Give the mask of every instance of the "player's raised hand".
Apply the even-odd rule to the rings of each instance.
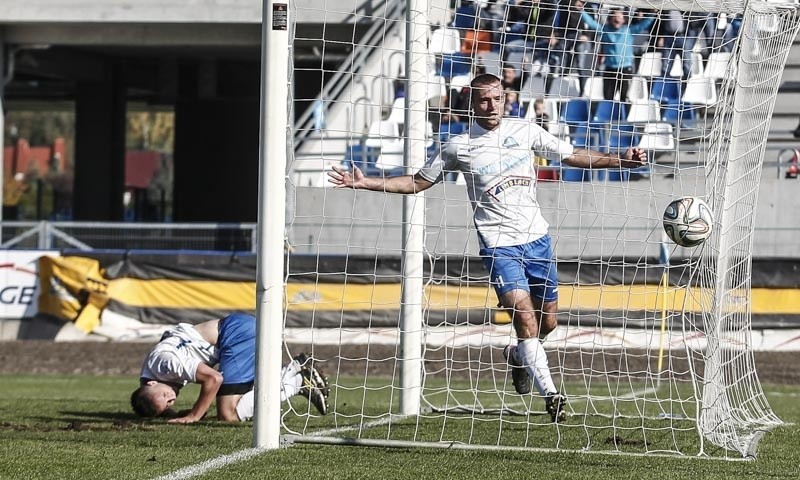
[[[646,164],[648,160],[647,156],[647,152],[643,149],[637,147],[633,147],[627,149],[620,157],[620,166],[624,168],[636,168]]]
[[[332,171],[328,171],[329,183],[333,184],[336,188],[357,188],[361,187],[364,179],[364,173],[357,167],[353,166],[352,172],[347,171],[336,166],[332,166]]]

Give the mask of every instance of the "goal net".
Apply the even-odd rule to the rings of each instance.
[[[751,270],[761,242],[776,242],[758,234],[756,216],[765,147],[782,72],[799,25],[796,4],[768,2],[629,1],[598,5],[572,1],[369,0],[365,2],[289,1],[291,129],[274,133],[273,142],[289,141],[284,341],[287,355],[309,352],[330,381],[329,414],[322,417],[299,396],[283,407],[282,428],[287,442],[491,449],[557,449],[596,452],[695,455],[729,458],[752,457],[761,434],[782,422],[771,409],[759,381],[753,356]],[[519,341],[509,312],[500,307],[480,247],[473,195],[488,195],[512,212],[540,210],[548,224],[557,270],[557,328],[540,340],[556,389],[566,396],[565,419],[555,423],[537,389],[518,395],[503,349]],[[494,147],[470,147],[481,135],[470,112],[470,81],[479,73],[491,73],[504,80],[504,122],[528,123],[577,148],[613,154],[636,146],[648,152],[648,163],[635,169],[575,168],[526,148],[510,149],[507,138]],[[474,158],[481,148],[507,149],[535,166],[531,177],[507,179],[502,161],[491,191],[474,192],[469,167],[444,171],[433,187],[413,195],[330,187],[326,174],[334,169],[381,178],[414,173],[453,140],[462,141],[464,158]],[[715,217],[712,236],[696,248],[683,248],[665,239],[662,226],[663,209],[675,198],[697,196],[710,204]],[[532,189],[538,204],[515,204],[512,188]],[[497,229],[519,229],[519,218],[505,216]]]

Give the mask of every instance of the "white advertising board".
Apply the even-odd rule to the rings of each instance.
[[[35,316],[37,309],[37,304],[39,293],[39,284],[37,272],[37,259],[44,255],[53,256],[58,256],[59,252],[42,250],[0,250],[0,319],[18,319]]]

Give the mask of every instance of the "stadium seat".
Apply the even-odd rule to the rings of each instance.
[[[368,132],[365,142],[365,147],[374,147],[381,148],[386,143],[394,141],[400,137],[400,124],[387,120],[380,120],[371,123]]]
[[[369,170],[375,163],[377,156],[377,150],[371,147],[367,147],[361,143],[356,143],[347,146],[343,162],[343,166],[348,169],[354,166],[364,171]]]
[[[449,84],[451,90],[456,90],[460,92],[463,87],[468,87],[473,77],[469,74],[464,75],[457,75],[451,78]]]
[[[571,143],[575,146],[583,148],[590,148],[592,131],[591,133],[589,126],[590,113],[589,108],[589,100],[584,98],[575,98],[568,101],[562,102],[560,118],[562,123],[570,126],[570,133]]]
[[[472,59],[470,55],[463,53],[457,52],[455,53],[443,54],[442,57],[437,74],[445,79],[449,79],[458,75],[466,75],[470,73],[472,68]]]
[[[565,182],[576,182],[591,181],[591,170],[587,169],[579,168],[567,167],[561,166],[559,173],[560,178]]]
[[[476,19],[477,13],[474,5],[465,3],[457,9],[454,16],[453,27],[454,29],[469,30],[474,30],[476,27]]]
[[[647,80],[645,77],[639,76],[634,76],[630,81],[627,97],[627,101],[634,103],[641,102],[646,103],[650,97]]]
[[[526,102],[535,98],[543,98],[546,92],[545,77],[538,75],[525,74],[519,97],[521,102]]]
[[[376,167],[384,171],[397,169],[404,167],[404,142],[402,138],[384,142],[380,150],[380,152],[375,162]]]
[[[704,76],[704,71],[703,58],[701,53],[693,51],[691,55],[692,60],[691,69],[691,76]]]
[[[675,149],[675,138],[673,132],[673,125],[666,123],[650,123],[644,126],[644,132],[639,141],[638,146],[646,150],[655,151],[671,151]]]
[[[459,52],[461,49],[461,40],[459,31],[455,29],[445,28],[440,28],[432,32],[429,48],[429,52],[435,54],[441,54]]]
[[[679,128],[692,128],[696,126],[697,118],[697,108],[685,103],[672,104],[664,105],[662,109],[662,121],[667,122]]]
[[[428,98],[428,103],[431,108],[437,108],[443,106],[446,102],[448,95],[445,78],[429,72],[429,74],[426,85],[426,89]]]
[[[548,92],[548,97],[554,97],[558,99],[567,99],[581,97],[580,82],[577,75],[565,75],[567,76],[554,77],[551,82]]]
[[[660,104],[656,101],[650,100],[645,102],[635,102],[630,105],[627,121],[633,123],[657,122],[661,119]]]
[[[386,120],[400,125],[404,124],[405,120],[405,97],[399,97],[394,100],[391,108],[390,113]]]
[[[493,45],[492,36],[493,38],[492,32],[487,30],[475,30],[469,29],[464,31],[461,47],[461,53],[472,55],[478,52],[483,52],[492,51]]]
[[[676,54],[672,62],[670,70],[668,73],[669,77],[680,78],[683,76],[683,67],[682,58],[680,54]]]
[[[597,138],[597,145],[587,145],[587,147],[598,149],[602,151],[607,149],[611,129],[616,125],[627,120],[627,110],[624,103],[612,100],[603,100],[596,103],[595,112],[591,117],[589,124],[590,129],[589,131],[591,138]]]
[[[591,100],[604,100],[603,85],[603,79],[604,78],[600,77],[593,76],[586,79],[583,90],[583,94],[582,96]]]
[[[714,52],[709,55],[708,62],[703,75],[714,80],[726,78],[728,71],[729,65],[731,62],[731,52]]]
[[[601,127],[611,123],[619,123],[627,120],[627,111],[626,104],[624,103],[612,100],[602,100],[596,103],[595,113],[591,116],[591,126],[597,127]]]
[[[689,103],[695,105],[712,105],[718,102],[716,85],[714,80],[710,78],[701,76],[693,76],[688,79],[684,88],[682,99],[684,103]]]
[[[659,78],[654,78],[652,84],[652,89],[650,95],[650,99],[657,101],[662,104],[676,104],[680,102],[680,80],[671,78],[667,79]]]
[[[637,145],[639,141],[635,132],[634,126],[629,124],[617,124],[610,127],[608,135],[608,142],[607,144],[609,152],[616,152],[623,151]]]
[[[445,142],[451,137],[462,133],[468,130],[468,122],[460,122],[446,121],[440,124],[438,133],[440,142]]]
[[[641,57],[637,74],[646,77],[657,77],[661,75],[662,61],[662,56],[660,52],[645,52]]]
[[[502,69],[503,63],[499,54],[499,53],[491,51],[478,51],[475,56],[475,65],[482,65],[485,69],[486,72],[502,78]]]

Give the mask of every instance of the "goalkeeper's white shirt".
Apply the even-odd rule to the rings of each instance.
[[[513,119],[503,119],[498,127],[490,132],[473,122],[468,132],[455,136],[445,143],[440,153],[429,160],[418,173],[424,178],[432,182],[441,181],[443,171],[459,171],[463,173],[474,214],[474,220],[481,246],[488,248],[522,245],[537,240],[548,233],[548,224],[544,218],[536,198],[536,172],[533,165],[533,156],[542,157],[552,161],[560,161],[573,154],[573,145],[558,139],[531,121]]]
[[[187,382],[196,382],[196,372],[200,362],[210,366],[216,365],[219,361],[217,348],[205,340],[191,324],[181,323],[167,331],[160,342],[156,344],[145,359],[140,376],[142,380],[156,380],[172,384],[179,388],[186,385]]]

